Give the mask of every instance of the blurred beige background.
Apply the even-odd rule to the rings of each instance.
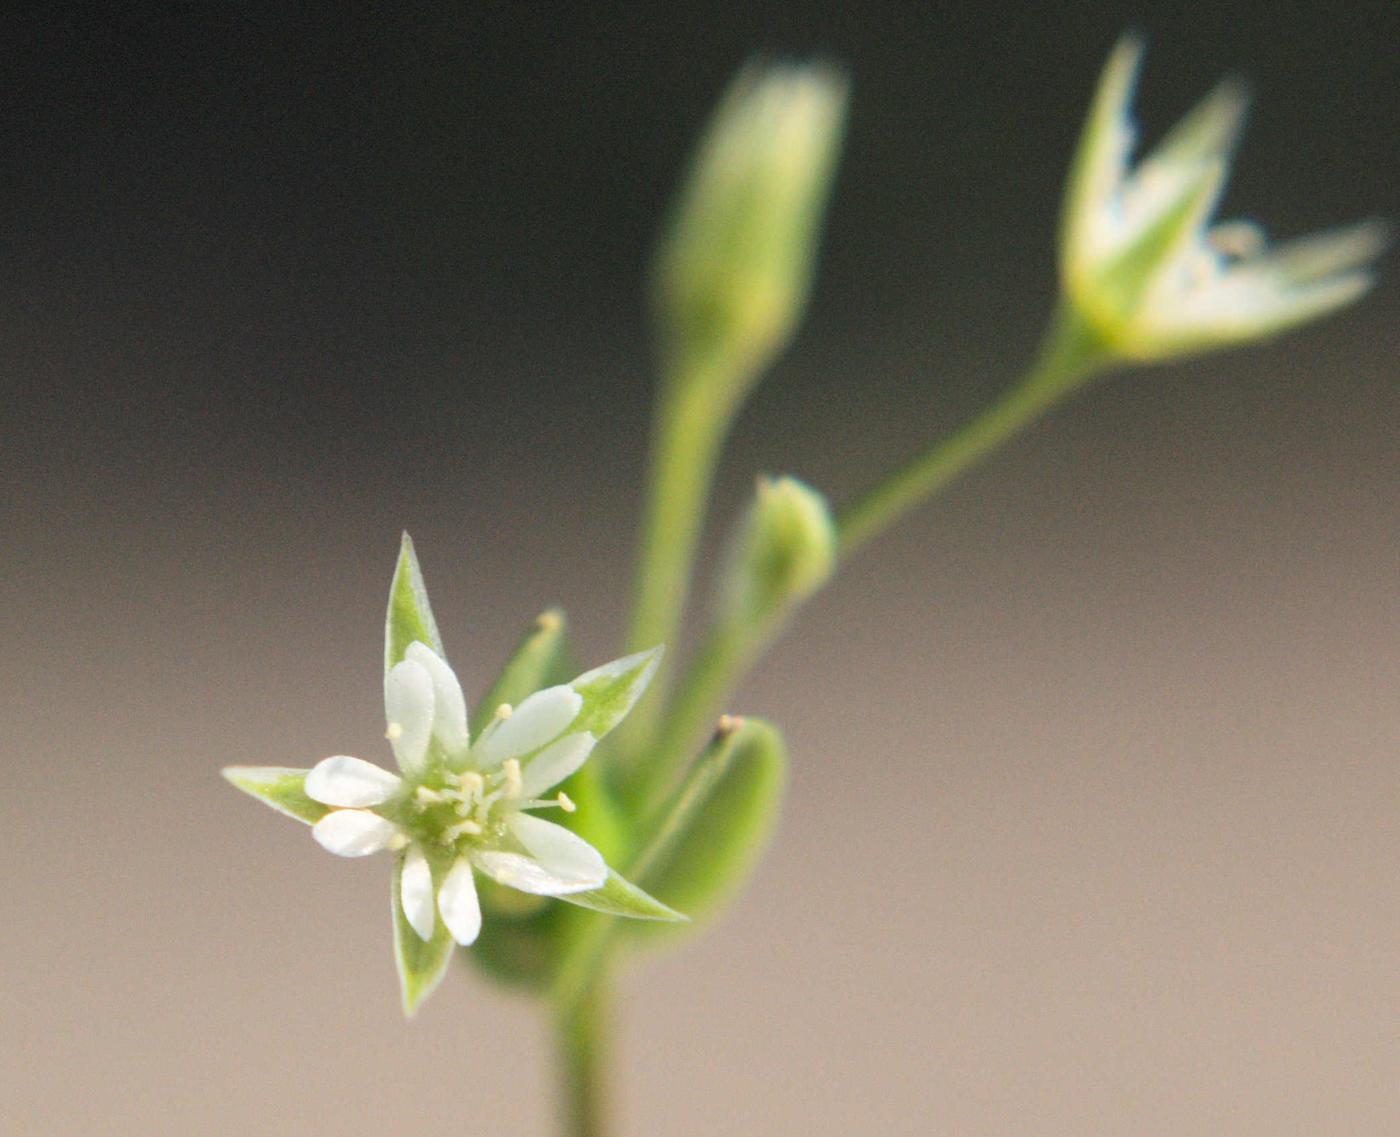
[[[305,764],[339,751],[383,761],[379,658],[383,600],[401,527],[416,537],[448,649],[470,692],[481,692],[525,621],[549,603],[569,608],[586,663],[615,654],[642,463],[648,381],[640,276],[661,201],[707,102],[751,47],[829,51],[856,69],[857,111],[809,331],[744,413],[718,493],[721,527],[759,470],[797,473],[840,499],[992,398],[1027,355],[1051,291],[1050,252],[1060,171],[1096,66],[1126,16],[1118,10],[922,14],[891,4],[887,14],[854,12],[610,24],[582,15],[403,18],[368,27],[253,10],[229,20],[18,25],[5,56],[30,98],[9,106],[16,147],[0,406],[5,451],[0,839],[9,867],[0,930],[0,1132],[17,1136],[548,1132],[547,1038],[535,1013],[463,968],[410,1025],[401,1019],[390,947],[387,863],[340,861],[217,777],[225,763]],[[794,767],[785,821],[749,893],[717,928],[634,972],[621,1055],[623,1135],[1371,1137],[1400,1129],[1400,762],[1400,466],[1394,263],[1378,295],[1331,323],[1259,349],[1110,380],[1064,409],[862,557],[811,608],[734,704],[787,727]],[[1161,125],[1231,65],[1259,76],[1265,94],[1237,184],[1238,201],[1291,233],[1394,208],[1393,67],[1384,6],[1349,5],[1276,26],[1263,8],[1166,9],[1156,21],[1146,118]]]

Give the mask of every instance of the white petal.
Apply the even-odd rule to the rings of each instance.
[[[481,929],[481,913],[471,863],[465,858],[459,858],[449,872],[438,894],[438,904],[444,922],[456,942],[464,946],[470,946],[476,939]]]
[[[435,923],[433,889],[431,870],[426,857],[417,845],[412,845],[407,852],[402,867],[400,882],[400,896],[405,918],[419,938],[426,942],[432,938]]]
[[[527,798],[535,798],[567,778],[580,768],[589,756],[595,744],[593,734],[586,732],[577,732],[560,738],[542,750],[524,766],[522,777],[522,794]]]
[[[396,775],[362,759],[350,756],[339,755],[326,758],[317,763],[306,776],[305,793],[313,800],[329,806],[352,808],[378,805],[388,800],[401,786],[401,779]]]
[[[460,757],[468,746],[468,728],[466,704],[459,681],[450,666],[435,652],[425,644],[415,641],[406,649],[405,658],[423,666],[431,676],[435,696],[432,733],[450,757]]]
[[[597,888],[606,880],[608,871],[600,854],[585,841],[561,827],[518,812],[508,822],[512,833],[525,847],[529,855],[498,851],[488,851],[477,854],[477,863],[487,875],[498,882],[522,891],[545,895],[561,895]]]
[[[385,699],[389,738],[400,768],[407,774],[419,773],[423,768],[433,725],[435,699],[433,679],[427,669],[419,662],[405,659],[393,667],[386,679]]]
[[[508,759],[525,755],[554,740],[577,716],[582,706],[582,697],[565,684],[541,690],[531,695],[515,708],[512,714],[481,740],[472,757],[476,766],[480,770],[491,770]]]
[[[337,809],[329,813],[313,826],[312,835],[322,847],[334,854],[347,857],[357,857],[371,854],[386,848],[398,833],[397,827],[390,821],[366,810],[352,809]]]

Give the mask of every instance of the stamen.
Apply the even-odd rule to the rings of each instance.
[[[508,703],[503,703],[499,705],[494,713],[494,719],[498,721],[503,721],[511,717],[513,710],[512,706]]]
[[[427,805],[443,802],[450,791],[438,792],[426,786],[420,785],[415,792],[415,797],[420,804]]]
[[[403,733],[403,725],[397,722],[389,722],[385,732],[385,738],[392,743],[402,737]]]
[[[389,840],[387,847],[390,851],[398,851],[404,848],[410,843],[407,835],[401,832],[396,832]]]
[[[469,819],[465,819],[443,830],[443,836],[446,841],[453,842],[463,835],[479,836],[483,831],[482,826],[476,822]]]
[[[577,809],[577,805],[561,790],[557,796],[557,804],[565,813],[574,813]]]
[[[522,791],[522,773],[518,759],[513,758],[506,760],[503,764],[504,782],[503,791],[505,796],[509,798],[518,798]]]

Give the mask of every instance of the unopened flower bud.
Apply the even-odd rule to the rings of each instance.
[[[790,606],[807,598],[825,583],[833,571],[837,541],[834,522],[824,497],[798,479],[786,476],[775,479],[760,478],[755,498],[736,533],[722,587],[721,602],[725,619],[751,624],[764,622],[785,612]]]
[[[786,344],[799,320],[808,293],[821,218],[833,171],[844,117],[847,83],[840,73],[824,65],[753,65],[744,69],[730,87],[706,131],[664,236],[658,262],[656,307],[663,349],[672,365],[685,366],[702,359],[738,379],[751,378]]]

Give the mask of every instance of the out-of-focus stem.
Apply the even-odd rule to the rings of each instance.
[[[605,1137],[611,1129],[607,1079],[610,1056],[612,1005],[607,984],[596,975],[590,986],[556,1009],[555,1030],[558,1071],[560,1137]]]
[[[923,453],[873,487],[837,516],[838,554],[842,563],[874,538],[1080,388],[1111,361],[1096,338],[1072,313],[1060,312],[1052,321],[1035,364],[998,402],[950,436],[932,443]],[[711,627],[684,676],[645,771],[646,781],[638,796],[646,802],[667,786],[702,730],[724,708],[724,701],[749,667],[770,647],[793,613],[793,609],[759,627],[739,627],[725,621]]]

